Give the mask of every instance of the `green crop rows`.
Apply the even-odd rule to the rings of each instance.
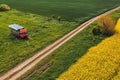
[[[103,0],[105,1],[101,0],[1,0],[0,3],[6,3],[8,4],[13,8],[24,11],[33,13],[42,15],[47,16],[53,15],[57,16],[61,16],[66,19],[70,21],[74,21],[81,22],[81,21],[89,19],[91,17],[99,14],[102,13],[102,12],[117,6],[120,5],[120,0]]]

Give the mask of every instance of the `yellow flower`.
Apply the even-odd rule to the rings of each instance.
[[[120,34],[116,34],[104,40],[99,44],[98,45],[93,47],[89,49],[87,53],[81,58],[73,65],[68,69],[69,70],[65,72],[59,76],[60,77],[56,79],[59,80],[107,80],[111,79],[116,80],[120,80]],[[120,26],[119,27],[120,29]]]
[[[116,32],[120,33],[118,32],[120,32],[120,18],[117,22],[116,26],[115,27]]]

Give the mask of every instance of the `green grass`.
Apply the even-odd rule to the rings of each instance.
[[[48,19],[49,18],[33,14],[21,12],[16,10],[13,10],[5,12],[0,12],[0,74],[1,74],[12,68],[17,64],[21,62],[34,54],[39,50],[43,49],[46,46],[52,43],[59,38],[75,28],[78,24],[74,22],[70,22],[64,21],[59,22],[58,20],[52,19],[51,21],[47,21]],[[15,37],[10,35],[10,31],[8,27],[8,25],[12,24],[15,23],[23,26],[28,29],[29,38],[30,39],[26,40],[19,39]]]
[[[104,39],[106,38],[106,36],[100,35],[93,36],[92,31],[93,28],[96,27],[97,27],[97,23],[95,22],[94,22],[81,32],[78,34],[73,38],[66,43],[58,49],[52,54],[47,58],[50,59],[52,62],[52,66],[47,70],[49,71],[47,71],[41,75],[40,74],[39,70],[37,71],[36,72],[36,73],[31,76],[29,80],[55,80],[59,75],[65,71],[73,64],[81,57],[86,53],[89,48],[96,45]],[[111,14],[109,14],[116,22],[120,16],[119,13],[120,15],[120,10],[118,10],[116,11]]]
[[[1,0],[0,3],[6,3],[8,4],[13,8],[27,12],[29,12],[42,15],[47,16],[53,15],[60,16],[61,16],[66,19],[70,21],[74,21],[81,22],[90,18],[93,16],[97,15],[107,10],[120,5],[120,0],[103,0],[105,1],[101,0],[34,0],[36,1],[32,0]]]

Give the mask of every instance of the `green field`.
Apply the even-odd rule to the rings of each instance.
[[[115,7],[119,5],[120,5],[120,0],[114,0],[116,1],[110,0],[105,0],[104,3],[100,0],[91,0],[93,1],[85,0],[80,0],[82,1],[76,0],[0,0],[0,4],[5,3],[9,5],[14,9],[10,10],[12,11],[0,12],[0,75],[4,73],[15,66],[16,65],[21,62],[35,54],[37,51],[42,49],[53,42],[69,32],[78,26],[78,24],[86,20],[107,10]],[[55,72],[51,70],[59,66],[54,67],[49,70],[51,71],[47,73],[53,73],[53,78],[57,77],[60,73],[66,69],[73,63],[82,55],[87,51],[87,49],[94,45],[95,45],[105,37],[103,36],[99,36],[93,37],[92,40],[87,39],[89,38],[91,39],[92,34],[91,33],[92,26],[79,34],[78,38],[74,40],[72,38],[73,43],[68,45],[68,47],[64,46],[59,54],[61,55],[58,55],[56,51],[57,56],[56,58],[60,60],[58,62],[62,62],[66,60],[68,57],[70,63],[63,68],[59,67],[58,72],[54,73]],[[28,29],[29,36],[29,40],[25,40],[19,39],[10,35],[10,32],[8,26],[8,25],[16,23],[14,24],[18,24],[21,25]],[[58,16],[62,16],[62,18],[68,20],[68,21],[63,20],[59,22],[57,19]],[[74,51],[78,51],[73,49],[77,49],[82,52],[72,55]],[[47,76],[47,74],[46,74],[42,76],[43,78],[42,80],[44,80],[45,76]],[[75,48],[80,45],[82,45],[83,46],[79,47],[81,49]],[[94,41],[94,38],[98,40],[92,42],[93,39]],[[55,62],[54,66],[56,64],[60,65],[61,63],[59,64]],[[82,43],[78,44],[79,42],[77,41],[81,41]],[[50,16],[55,16],[55,18],[54,18]],[[86,35],[89,33],[90,31],[90,35]],[[67,54],[63,56],[62,54],[66,54],[65,53]],[[66,51],[71,51],[70,53]],[[66,64],[66,62],[64,63],[63,64]],[[72,47],[77,46],[73,48]]]
[[[42,49],[49,44],[53,43],[56,40],[67,33],[75,28],[78,24],[74,22],[70,22],[64,21],[59,22],[58,20],[53,19],[50,21],[49,22],[47,17],[45,17],[33,14],[26,13],[14,10],[10,10],[12,11],[4,12],[0,12],[0,74],[5,72],[16,65],[17,64],[31,56],[37,51]],[[30,39],[26,40],[19,39],[15,37],[10,35],[10,31],[8,27],[8,25],[13,24],[15,24],[13,23],[21,25],[28,29],[29,38]]]
[[[16,9],[19,10],[27,12],[29,12],[42,15],[47,16],[55,15],[57,16],[61,16],[66,19],[70,21],[73,21],[82,22],[82,21],[87,19],[93,16],[98,15],[98,14],[103,12],[107,10],[117,6],[120,5],[120,0],[103,0],[105,1],[101,0],[0,0],[0,3],[6,3],[10,5],[11,7]]]

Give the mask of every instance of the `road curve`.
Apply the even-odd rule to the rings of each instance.
[[[0,80],[7,80],[5,79],[10,80],[15,80],[22,76],[24,74],[29,70],[32,68],[43,59],[47,56],[49,55],[58,48],[73,37],[89,25],[96,20],[102,16],[104,16],[119,9],[120,9],[120,6],[116,8],[106,12],[100,15],[90,19],[91,20],[89,20],[85,22],[75,29],[64,36],[58,40],[56,41],[52,44],[48,46],[42,50],[38,52],[33,56],[30,58],[19,64],[15,67],[4,74],[0,76]]]

